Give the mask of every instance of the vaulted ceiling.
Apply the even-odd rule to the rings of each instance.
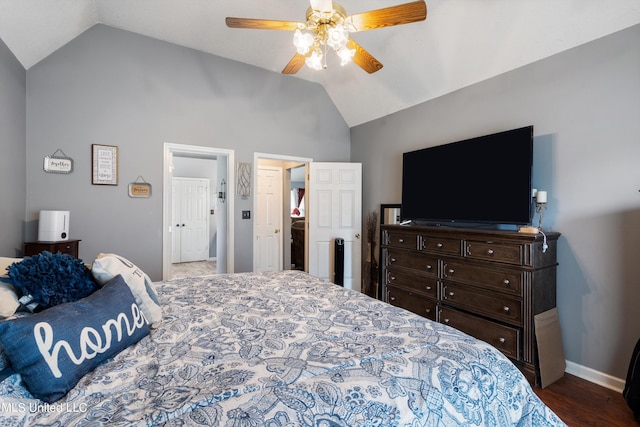
[[[351,34],[352,38],[383,64],[384,69],[369,75],[353,63],[345,67],[330,61],[326,70],[315,71],[305,67],[293,77],[322,84],[349,126],[354,126],[412,106],[640,23],[640,0],[427,0],[427,21]],[[296,21],[304,21],[309,0],[0,0],[0,37],[27,70],[96,23],[100,23],[249,64],[279,73],[295,53],[291,31],[231,29],[224,24],[227,16]],[[410,0],[342,0],[341,5],[351,14],[397,5]]]

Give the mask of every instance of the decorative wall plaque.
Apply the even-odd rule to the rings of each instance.
[[[147,183],[142,176],[138,176],[138,178],[133,182],[129,184],[128,189],[129,197],[136,198],[148,198],[151,196],[152,188],[151,184]]]
[[[49,173],[68,174],[73,171],[73,159],[69,158],[61,149],[57,149],[52,155],[44,157],[44,161],[43,166],[44,171]]]

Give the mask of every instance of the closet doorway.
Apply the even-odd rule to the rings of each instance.
[[[210,190],[210,178],[174,176],[172,183],[172,264],[177,264],[203,261],[216,262],[217,250],[216,239],[217,223],[216,210],[218,210],[215,197],[211,197]],[[202,163],[215,175],[217,168],[217,160],[202,160],[198,163]],[[174,174],[181,174],[178,164],[181,158],[174,157]]]
[[[232,273],[234,269],[233,197],[228,197],[227,188],[233,188],[234,178],[233,174],[234,154],[233,150],[165,143],[164,147],[163,230],[163,280],[192,275]],[[201,186],[199,191],[206,191],[206,197],[197,197],[189,202],[190,207],[174,203],[176,196],[173,178],[186,177],[195,181],[199,179],[209,180],[209,188],[205,190]],[[178,211],[187,211],[186,217],[193,216],[187,212],[194,209],[199,212],[194,218],[198,224],[191,227],[192,231],[205,234],[184,242],[183,230],[189,228],[186,221],[175,221],[180,215],[176,215]],[[178,261],[175,249],[178,242],[192,246],[187,252],[195,252]],[[198,262],[190,262],[192,255],[198,258],[206,257],[205,265]],[[213,272],[210,265],[214,261],[215,265]],[[202,230],[208,226],[209,231]],[[207,253],[194,254],[199,251]]]

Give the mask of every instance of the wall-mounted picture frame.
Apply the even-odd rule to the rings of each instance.
[[[109,145],[92,144],[92,185],[118,185],[118,147]]]

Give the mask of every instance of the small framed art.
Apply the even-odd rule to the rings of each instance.
[[[92,144],[92,184],[97,185],[118,185],[118,146]]]

